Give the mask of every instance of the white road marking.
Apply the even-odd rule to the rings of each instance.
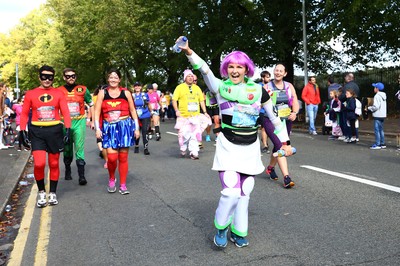
[[[381,183],[353,176],[332,171],[312,166],[308,165],[302,165],[300,167],[309,169],[315,171],[331,175],[346,179],[357,182],[369,185],[376,187],[381,188],[399,193],[400,193],[400,188],[394,186],[388,185]]]
[[[179,135],[176,133],[167,131],[166,133],[169,134],[177,136]]]

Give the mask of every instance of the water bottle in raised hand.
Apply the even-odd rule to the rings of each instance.
[[[171,50],[176,53],[180,53],[182,51],[180,47],[179,49],[179,46],[184,46],[188,40],[187,37],[183,36],[182,36],[175,44],[172,48],[171,46]]]
[[[281,149],[279,150],[278,151],[273,153],[273,157],[282,157],[286,156],[285,153],[285,151]],[[295,154],[296,152],[296,148],[292,147],[292,153]]]

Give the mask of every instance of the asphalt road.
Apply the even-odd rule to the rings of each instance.
[[[136,154],[131,151],[129,159],[130,164],[127,186],[132,194],[123,196],[118,193],[110,194],[106,191],[108,174],[98,154],[93,133],[88,131],[86,145],[87,177],[89,184],[85,186],[78,186],[77,170],[74,164],[72,181],[63,181],[63,167],[58,189],[59,205],[40,209],[34,207],[36,190],[33,186],[31,198],[27,202],[25,216],[8,265],[205,265],[399,265],[400,255],[400,229],[398,225],[400,216],[400,153],[393,148],[385,150],[369,150],[370,142],[361,142],[357,145],[334,141],[328,141],[325,135],[312,136],[301,133],[293,133],[292,142],[297,149],[297,154],[289,159],[291,175],[297,186],[289,190],[282,188],[282,174],[278,171],[279,181],[269,180],[264,173],[257,177],[249,208],[249,247],[238,248],[231,243],[224,249],[215,248],[212,239],[214,234],[213,219],[220,192],[220,184],[216,173],[210,170],[215,149],[214,142],[205,143],[198,161],[179,158],[179,149],[172,121],[167,121],[161,126],[162,138],[159,142],[152,140],[149,147],[151,155]],[[263,153],[263,160],[267,166],[268,157]]]

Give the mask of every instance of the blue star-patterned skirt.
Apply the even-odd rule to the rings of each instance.
[[[112,123],[106,122],[108,121],[103,121],[103,127],[102,131],[103,135],[103,139],[102,144],[103,148],[111,148],[116,149],[129,147],[134,145],[135,143],[134,130],[135,132],[135,124],[131,117],[126,118],[128,119],[121,120],[117,122]]]

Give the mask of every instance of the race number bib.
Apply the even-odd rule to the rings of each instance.
[[[232,125],[236,127],[252,127],[256,125],[256,122],[259,116],[259,110],[249,105],[235,104],[233,112]]]
[[[137,114],[140,118],[142,116],[143,112],[144,111],[140,108],[137,108],[136,110],[137,112]]]
[[[55,119],[55,107],[53,106],[42,106],[37,109],[37,113],[38,121],[43,121],[41,122],[50,121],[54,121]]]
[[[189,102],[188,105],[188,112],[197,112],[199,111],[198,107],[198,103],[194,102]]]
[[[278,117],[282,118],[283,119],[287,119],[291,113],[291,108],[287,105],[289,104],[277,104],[276,106],[278,113]]]
[[[80,107],[78,102],[68,102],[68,107],[70,114],[71,117],[75,117],[80,116]]]
[[[110,111],[109,113],[108,111],[108,115],[109,117],[108,122],[112,123],[114,122],[118,122],[120,118],[121,112],[122,111]]]

